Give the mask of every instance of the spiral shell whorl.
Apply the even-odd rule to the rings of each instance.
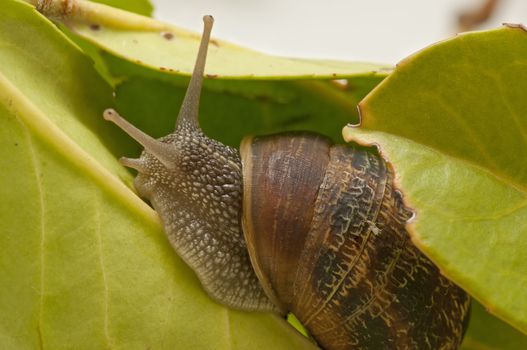
[[[257,247],[262,247],[261,242],[274,242],[272,247],[263,251],[251,252],[251,258],[260,278],[267,279],[268,287],[264,286],[271,298],[280,300],[282,308],[294,313],[324,349],[456,349],[460,343],[468,320],[469,298],[464,292],[440,274],[439,269],[413,245],[404,226],[412,213],[405,208],[400,194],[393,186],[393,172],[376,153],[345,146],[330,146],[327,140],[306,135],[283,136],[272,136],[270,141],[260,138],[253,142],[252,150],[242,152],[244,167],[249,154],[257,156],[260,162],[258,174],[250,180],[245,179],[251,172],[244,168],[244,205],[249,200],[260,205],[260,209],[266,212],[265,219],[257,220],[259,213],[243,213],[246,218],[245,235]],[[284,154],[295,154],[300,160],[273,166],[283,174],[295,173],[287,167],[297,166],[303,169],[318,168],[317,161],[327,162],[320,184],[310,184],[318,189],[314,203],[304,199],[300,199],[311,219],[304,238],[289,238],[286,228],[295,224],[272,221],[284,218],[279,214],[284,210],[274,204],[284,198],[293,202],[298,198],[281,183],[291,181],[287,176],[283,178],[273,170],[263,171],[270,160],[276,161],[273,151],[279,137],[304,138],[304,141],[283,141],[282,146],[295,148],[278,150],[282,159]],[[326,148],[327,158],[317,156],[315,160],[297,155],[303,151],[311,155],[314,141]],[[293,262],[290,256],[273,256],[289,250],[278,245],[290,242],[301,243],[295,248],[301,252]],[[263,182],[274,182],[263,189],[254,187]],[[275,279],[278,267],[286,277]],[[305,219],[293,215],[286,218],[293,221]],[[276,265],[272,262],[281,260],[289,263]],[[269,189],[282,189],[274,193],[265,193]],[[255,261],[254,254],[266,257]],[[264,229],[258,222],[265,222]],[[302,192],[297,186],[295,192]]]

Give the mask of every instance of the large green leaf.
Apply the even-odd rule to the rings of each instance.
[[[200,35],[168,24],[100,4],[91,3],[84,0],[76,0],[76,11],[65,11],[61,0],[50,0],[44,14],[63,21],[73,31],[98,47],[137,64],[171,74],[191,75],[198,47]],[[348,62],[284,58],[266,55],[220,40],[213,39],[208,54],[206,72],[209,77],[220,77],[262,79],[305,78],[330,78],[335,79],[361,75],[375,75],[379,71],[386,71],[386,67],[378,64],[354,62]]]
[[[241,138],[248,134],[262,134],[285,130],[315,130],[330,136],[337,142],[342,142],[341,127],[350,122],[358,122],[357,104],[391,69],[380,65],[351,62],[278,58],[235,46],[225,42],[214,40],[218,48],[211,46],[206,69],[209,74],[204,87],[202,109],[200,120],[205,131],[213,137],[233,146],[237,146]],[[121,113],[151,135],[158,136],[164,135],[172,130],[175,117],[188,83],[187,75],[191,72],[198,46],[199,34],[187,32],[170,25],[108,7],[81,1],[76,2],[77,12],[64,13],[59,1],[51,1],[45,13],[64,22],[76,35],[72,38],[96,61],[98,70],[116,87],[116,101]],[[340,78],[339,82],[306,79],[307,77],[328,78]],[[218,60],[217,70],[212,73],[208,70]],[[179,34],[166,40],[166,33]],[[243,115],[244,123],[238,122]],[[294,79],[290,83],[283,81]]]
[[[203,93],[200,111],[200,122],[203,129],[209,136],[235,147],[239,146],[241,138],[250,134],[264,134],[287,130],[311,130],[320,132],[331,137],[337,142],[343,143],[341,132],[342,126],[356,117],[356,104],[346,98],[346,94],[327,82],[305,81],[266,82],[256,81],[233,81],[216,80],[206,82]],[[140,128],[151,135],[160,137],[167,134],[173,130],[175,119],[185,92],[187,81],[169,83],[157,80],[134,77],[118,85],[116,89],[116,103],[120,112]]]
[[[400,63],[395,71],[361,103],[362,127],[358,129],[348,128],[344,130],[346,139],[368,144],[378,144],[382,152],[392,163],[397,173],[397,180],[405,195],[405,202],[416,211],[416,217],[409,226],[413,240],[446,274],[469,292],[491,312],[523,331],[527,332],[527,99],[527,33],[519,27],[505,27],[497,30],[462,35],[424,50]]]
[[[331,137],[336,142],[343,142],[341,132],[342,126],[350,122],[358,122],[357,104],[372,88],[385,78],[385,73],[354,75],[336,82],[331,80],[313,80],[284,78],[283,80],[241,79],[205,79],[200,114],[200,123],[207,134],[232,146],[238,146],[242,137],[252,134],[265,134],[287,130],[308,130],[317,131]],[[153,69],[121,59],[106,53],[103,57],[108,71],[115,76],[109,80],[114,82],[116,90],[116,102],[120,112],[146,132],[154,136],[164,136],[173,130],[175,119],[188,84],[188,78]],[[239,65],[245,64],[240,60]]]
[[[122,169],[108,149],[121,144],[117,131],[101,121],[101,110],[109,105],[110,90],[81,52],[49,22],[28,5],[12,0],[4,0],[0,12],[0,162],[2,167],[0,197],[0,328],[0,348],[5,349],[121,348],[126,349],[211,349],[279,348],[287,349],[311,347],[308,341],[299,335],[284,321],[273,315],[232,311],[214,303],[206,296],[194,275],[175,254],[165,238],[155,213],[126,187],[118,177],[130,180],[130,175]]]

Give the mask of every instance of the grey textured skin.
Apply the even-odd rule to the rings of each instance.
[[[193,268],[207,292],[215,299],[234,308],[249,310],[275,310],[260,285],[251,265],[240,224],[241,202],[241,166],[238,151],[208,138],[200,130],[181,124],[175,132],[159,140],[169,144],[178,150],[173,160],[175,167],[170,170],[145,150],[140,158],[145,170],[138,175],[134,183],[141,196],[149,199],[162,220],[165,231],[172,245],[180,256]]]

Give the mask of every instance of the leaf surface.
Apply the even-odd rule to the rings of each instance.
[[[60,1],[54,0],[46,10],[45,14],[61,19],[76,34],[103,50],[140,65],[171,74],[191,75],[199,44],[200,35],[165,23],[100,4],[77,0],[75,11],[65,12]],[[206,74],[211,77],[264,79],[303,78],[315,78],[338,79],[353,76],[383,74],[391,68],[379,64],[322,60],[296,59],[267,55],[220,40],[213,39],[208,52]]]
[[[527,348],[527,336],[515,329],[511,327],[506,323],[494,317],[486,311],[482,305],[474,301],[472,305],[470,324],[460,350],[518,350]]]
[[[153,6],[149,0],[91,0],[91,1],[107,5],[142,15],[147,16],[152,16]]]

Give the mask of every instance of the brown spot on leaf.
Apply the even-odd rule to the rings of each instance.
[[[210,42],[212,44],[217,47],[218,47],[220,46],[218,42],[214,39],[211,39]]]
[[[216,74],[206,74],[206,77],[212,79],[216,78],[219,76]]]
[[[164,71],[168,69],[164,67],[163,67],[158,68],[162,71]]]
[[[162,37],[167,40],[172,40],[174,38],[174,34],[169,32],[161,32]]]
[[[99,31],[101,28],[102,27],[98,24],[90,24],[89,28],[94,31]]]

